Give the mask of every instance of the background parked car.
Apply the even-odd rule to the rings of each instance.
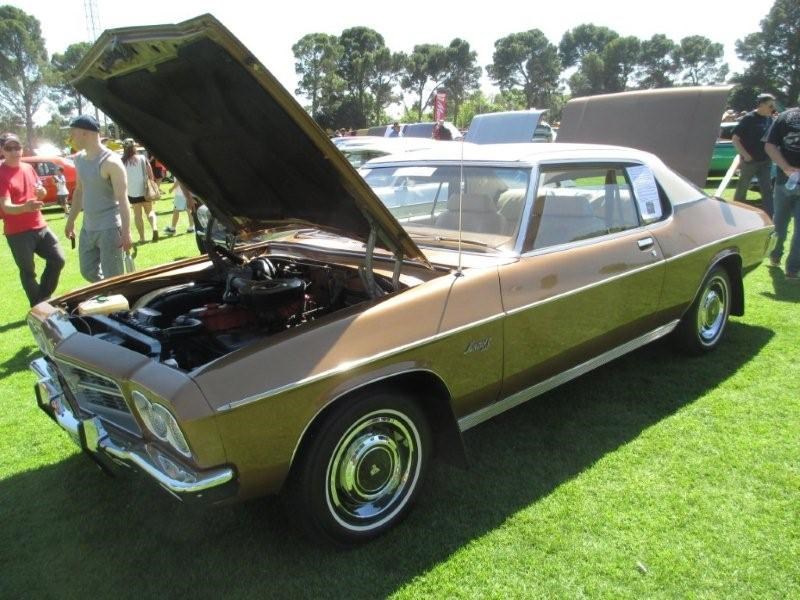
[[[54,181],[53,176],[57,174],[59,167],[63,167],[67,186],[69,193],[68,202],[71,202],[76,182],[76,173],[74,164],[72,160],[64,157],[54,156],[27,156],[22,158],[22,161],[31,164],[36,170],[47,192],[43,201],[46,203],[54,203],[57,201],[56,194],[56,185]]]
[[[546,110],[531,109],[523,111],[511,111],[476,115],[471,122],[465,138],[466,141],[481,144],[544,142],[552,142],[554,138],[552,127],[542,119]]]
[[[709,169],[709,176],[724,176],[737,153],[732,141],[733,130],[738,123],[736,122],[725,122],[720,125],[719,137],[715,144]]]

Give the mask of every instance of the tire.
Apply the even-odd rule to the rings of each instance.
[[[347,401],[324,420],[305,446],[289,486],[289,508],[299,520],[302,527],[313,537],[326,539],[338,545],[349,546],[377,537],[398,523],[406,515],[420,488],[432,450],[432,438],[428,422],[424,414],[410,397],[397,393],[379,390]]]
[[[730,277],[725,269],[719,266],[712,269],[704,281],[698,294],[693,303],[682,319],[675,332],[675,339],[680,349],[694,355],[702,355],[715,349],[722,340],[728,321],[731,304],[731,288]]]

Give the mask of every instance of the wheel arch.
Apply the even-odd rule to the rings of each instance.
[[[317,412],[298,440],[291,459],[290,472],[295,468],[304,449],[325,421],[334,412],[347,400],[357,395],[366,394],[375,389],[396,389],[408,394],[413,398],[428,420],[434,439],[434,456],[456,466],[463,467],[467,465],[466,452],[460,430],[451,405],[452,396],[445,382],[434,372],[424,369],[414,369],[387,375],[361,383],[336,395]],[[421,389],[431,390],[430,394],[426,396],[427,401],[421,401],[417,392]]]
[[[740,254],[732,249],[722,254],[718,255],[705,274],[703,281],[707,278],[709,273],[716,267],[724,268],[728,274],[731,286],[731,299],[730,314],[737,316],[743,316],[745,306],[743,280],[742,269],[743,262]],[[702,283],[698,290],[697,294],[702,287]]]

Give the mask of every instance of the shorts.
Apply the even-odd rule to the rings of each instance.
[[[128,196],[129,204],[133,205],[134,204],[142,203],[146,201],[146,199],[144,196],[134,197]]]
[[[174,209],[177,211],[183,211],[187,209],[187,202],[185,196],[181,193],[176,193],[174,197]]]
[[[57,195],[57,202],[61,205],[67,205],[68,195]]]

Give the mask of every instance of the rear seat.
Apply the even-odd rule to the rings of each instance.
[[[605,234],[607,230],[605,220],[595,215],[590,204],[594,194],[588,191],[566,188],[547,189],[546,195],[538,197],[534,207],[534,216],[538,224],[536,236],[534,240],[534,249],[567,243],[578,240]]]

